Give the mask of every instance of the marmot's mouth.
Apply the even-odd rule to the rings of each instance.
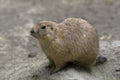
[[[31,30],[30,33],[33,37],[38,38],[38,37],[37,33],[33,30]]]

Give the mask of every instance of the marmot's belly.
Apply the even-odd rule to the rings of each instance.
[[[57,54],[53,52],[51,54],[50,52],[48,56],[51,58],[49,59],[51,59],[55,62],[61,63],[60,62],[64,63],[71,62],[77,62],[80,64],[78,65],[84,66],[88,66],[86,65],[90,66],[94,64],[96,60],[97,56],[97,53],[90,54],[88,53],[89,54],[79,53],[66,53],[62,52],[64,53],[59,53]],[[55,50],[54,49],[54,51],[55,51]]]

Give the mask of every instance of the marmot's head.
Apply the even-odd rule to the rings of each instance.
[[[40,23],[33,27],[31,31],[30,32],[32,36],[38,39],[48,39],[46,38],[51,39],[55,36],[55,32],[56,26],[57,24],[55,22],[47,21],[41,21]]]

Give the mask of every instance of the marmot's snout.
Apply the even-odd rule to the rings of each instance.
[[[35,29],[31,29],[30,33],[33,37],[38,38],[38,35],[36,31],[33,30]]]
[[[35,33],[33,29],[29,32],[32,34],[34,34]]]

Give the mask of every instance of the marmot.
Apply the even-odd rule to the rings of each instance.
[[[90,67],[92,66],[97,62],[95,61],[100,62],[98,61],[97,61],[99,50],[99,41],[97,33],[95,29],[86,21],[80,18],[68,18],[63,21],[64,22],[58,23],[50,21],[42,21],[38,24],[33,27],[31,31],[31,35],[38,39],[41,46],[45,54],[51,63],[55,65],[55,69],[52,71],[54,72],[58,71],[64,67],[66,63],[71,62],[77,62],[80,66],[85,67]],[[106,58],[102,58],[103,62],[106,61]]]

